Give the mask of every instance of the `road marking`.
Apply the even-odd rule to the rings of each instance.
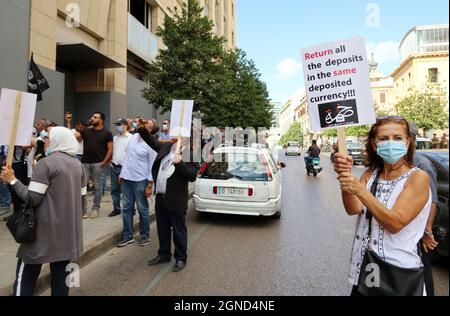
[[[155,276],[149,283],[146,287],[140,290],[136,295],[137,296],[148,296],[149,293],[169,271],[171,271],[172,266],[172,262],[163,266]],[[206,224],[201,228],[199,230],[188,242],[188,251],[192,245],[196,240],[200,238],[203,233],[210,227],[210,224]]]

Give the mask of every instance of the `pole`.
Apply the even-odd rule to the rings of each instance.
[[[186,105],[184,99],[182,102],[181,114],[180,118],[179,127],[178,131],[179,131],[178,139],[176,148],[176,152],[177,154],[181,154],[182,136],[181,129],[184,123],[185,109]]]
[[[22,92],[18,91],[17,93],[14,112],[13,122],[10,140],[8,148],[7,160],[6,161],[6,166],[10,167],[12,166],[14,150],[16,141],[17,131],[19,120],[21,107],[22,99]]]
[[[339,128],[337,128],[338,139],[339,153],[341,153],[347,156],[348,154],[346,139],[346,135],[345,128],[341,127]]]

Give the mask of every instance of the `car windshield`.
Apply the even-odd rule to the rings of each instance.
[[[287,144],[289,145],[287,146],[292,147],[299,147],[299,143],[292,142]]]
[[[214,155],[214,160],[208,163],[203,173],[199,177],[204,179],[225,180],[235,179],[247,181],[268,181],[268,174],[267,170],[268,166],[264,164],[265,158],[261,155],[250,153],[221,153]]]

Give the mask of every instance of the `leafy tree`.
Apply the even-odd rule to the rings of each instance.
[[[360,137],[368,135],[369,131],[369,126],[367,125],[363,125],[365,126],[353,126],[345,128],[346,134],[346,136],[353,136]],[[337,130],[335,129],[329,129],[324,132],[325,137],[326,136],[331,137],[337,137]]]
[[[154,62],[147,67],[146,78],[149,86],[143,90],[143,96],[152,104],[163,113],[170,111],[173,99],[195,99],[194,111],[202,112],[202,123],[209,126],[224,127],[270,127],[272,118],[270,102],[266,86],[260,79],[260,75],[253,61],[249,60],[243,51],[226,51],[224,47],[225,39],[214,34],[213,29],[213,23],[206,17],[201,16],[203,11],[197,0],[189,0],[181,5],[181,12],[176,8],[171,10],[173,17],[169,16],[165,17],[163,28],[159,27],[157,33],[162,39],[167,48],[161,51]]]
[[[428,88],[424,91],[420,92],[414,89],[411,94],[402,99],[396,106],[399,114],[408,120],[413,122],[420,128],[424,130],[425,134],[428,130],[435,129],[444,129],[448,127],[448,113],[446,109],[446,99],[441,95],[445,95],[441,90],[436,92]]]
[[[303,136],[301,128],[300,122],[294,122],[290,127],[286,134],[284,134],[281,138],[279,142],[280,145],[283,145],[291,141],[296,141],[300,143],[301,144],[303,144]]]

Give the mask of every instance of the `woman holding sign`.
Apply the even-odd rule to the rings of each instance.
[[[191,162],[183,162],[181,145],[173,142],[159,142],[154,135],[157,131],[157,126],[155,121],[141,121],[141,125],[138,131],[143,140],[158,154],[153,164],[152,173],[155,185],[156,199],[155,207],[156,213],[157,227],[160,247],[157,256],[153,259],[149,261],[149,265],[153,265],[170,262],[171,258],[171,226],[173,229],[173,238],[175,246],[174,256],[176,261],[172,271],[177,272],[185,268],[187,257],[187,239],[186,216],[188,205],[189,195],[188,186],[189,182],[195,182],[199,168],[198,164]]]
[[[400,117],[385,117],[377,120],[370,130],[366,145],[368,169],[359,180],[352,173],[352,158],[337,152],[334,167],[341,185],[343,203],[348,215],[359,215],[357,230],[355,235],[350,268],[349,280],[354,287],[351,295],[424,295],[423,266],[421,261],[420,242],[424,232],[431,206],[431,197],[428,175],[412,165],[415,147],[408,122]]]

